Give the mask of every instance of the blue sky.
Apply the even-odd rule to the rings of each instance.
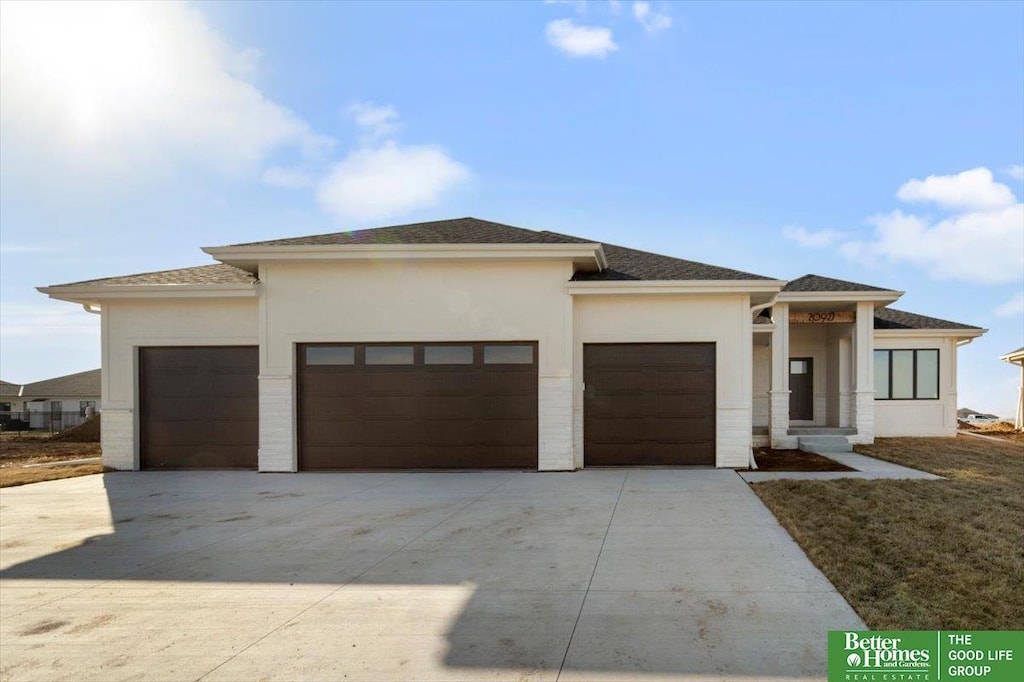
[[[0,41],[0,374],[8,381],[28,381],[99,366],[98,319],[69,304],[47,301],[33,286],[209,262],[200,246],[467,215],[574,234],[783,278],[813,272],[907,291],[896,307],[983,326],[991,332],[960,351],[960,404],[1011,415],[1019,375],[997,356],[1024,344],[1024,3],[591,3],[267,3],[91,5],[3,4]]]

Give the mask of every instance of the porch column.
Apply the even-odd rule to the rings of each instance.
[[[874,439],[874,417],[875,408],[874,401],[875,391],[873,383],[874,377],[873,355],[874,351],[874,302],[857,302],[854,341],[854,391],[851,409],[851,422],[858,432],[850,440],[856,443],[872,443]]]
[[[789,437],[789,403],[790,399],[789,376],[789,307],[787,303],[777,303],[773,306],[772,315],[774,326],[771,341],[770,434],[772,448],[796,448],[796,437]]]

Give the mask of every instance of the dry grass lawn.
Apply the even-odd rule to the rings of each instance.
[[[977,630],[1024,629],[1024,446],[960,436],[955,438],[913,438],[879,439],[874,446],[857,446],[860,453],[945,476],[947,481],[838,480],[834,481],[782,481],[754,484],[754,490],[807,553],[872,629]]]
[[[10,433],[0,435],[0,487],[12,486],[97,473],[102,472],[102,466],[99,462],[76,465],[64,465],[60,463],[65,461],[97,457],[101,454],[100,443],[59,442],[50,439],[48,434],[41,435],[32,433],[18,434]],[[52,464],[52,466],[25,466],[37,464]]]

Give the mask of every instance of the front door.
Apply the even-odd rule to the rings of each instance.
[[[801,421],[813,421],[813,358],[790,358],[790,420]]]

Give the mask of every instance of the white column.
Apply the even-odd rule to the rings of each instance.
[[[771,444],[773,448],[796,448],[797,439],[788,435],[790,394],[789,381],[789,307],[787,303],[777,303],[772,310],[774,325],[771,342],[770,429]]]
[[[857,443],[872,443],[874,439],[875,406],[874,401],[875,392],[873,383],[874,377],[874,302],[857,302],[854,338],[854,391],[852,409],[852,424],[857,430],[851,441]]]

